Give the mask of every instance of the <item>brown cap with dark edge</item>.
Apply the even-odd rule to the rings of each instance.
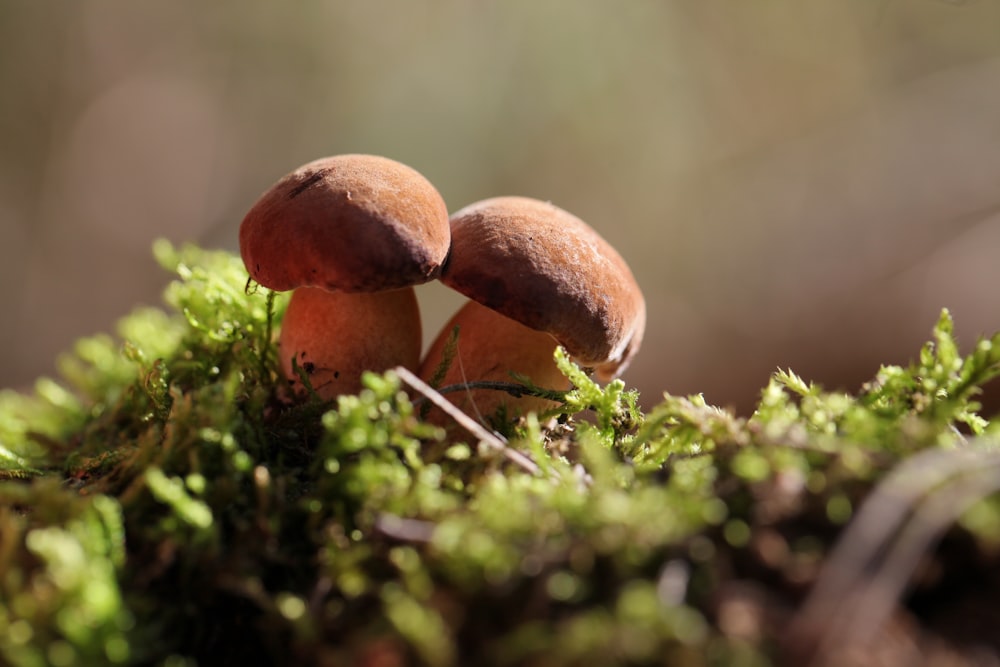
[[[641,343],[646,317],[645,301],[632,272],[616,250],[582,220],[552,204],[524,197],[498,197],[477,202],[451,215],[452,252],[440,279],[447,285],[474,300],[533,329],[551,334],[580,364],[594,367],[600,380],[610,380],[624,370]]]
[[[239,231],[240,252],[250,276],[261,285],[281,292],[306,285],[348,292],[374,292],[424,283],[438,276],[450,246],[447,207],[435,187],[417,171],[394,160],[377,156],[352,154],[323,158],[302,166],[281,179],[260,197],[244,218]]]

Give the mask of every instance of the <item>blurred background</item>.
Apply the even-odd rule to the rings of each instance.
[[[381,153],[419,169],[440,189],[452,211],[489,195],[520,194],[550,200],[589,222],[629,260],[649,302],[649,324],[643,349],[624,379],[652,406],[663,393],[698,394],[747,414],[774,369],[787,367],[829,388],[855,390],[884,363],[906,363],[916,355],[944,305],[952,310],[964,350],[1000,325],[1000,0],[823,0],[570,2],[434,0],[278,3],[260,0],[151,2],[0,0],[0,387],[27,388],[36,376],[55,373],[55,357],[80,336],[108,330],[137,304],[156,304],[169,277],[151,259],[151,242],[158,237],[236,251],[238,222],[259,194],[284,173],[319,156],[349,152]],[[429,340],[461,299],[431,284],[420,290]]]

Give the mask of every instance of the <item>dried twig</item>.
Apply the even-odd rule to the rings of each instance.
[[[518,465],[528,472],[536,475],[541,472],[539,466],[524,454],[507,446],[506,442],[496,435],[490,432],[447,400],[442,395],[404,367],[396,367],[394,370],[403,382],[411,387],[451,417],[471,434],[488,446],[497,450],[512,462]]]

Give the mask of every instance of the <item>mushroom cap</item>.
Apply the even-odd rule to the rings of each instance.
[[[595,367],[599,379],[609,380],[624,370],[641,343],[646,318],[645,301],[632,272],[616,250],[581,219],[550,203],[523,197],[499,197],[476,202],[451,215],[452,252],[440,280],[466,296],[534,330],[547,332],[581,364]]]
[[[251,278],[263,286],[281,291],[307,286],[350,292],[372,292],[420,284],[437,277],[449,250],[450,238],[446,205],[435,187],[417,171],[391,159],[369,155],[348,154],[319,159],[296,169],[267,190],[246,214],[239,231],[240,252]]]

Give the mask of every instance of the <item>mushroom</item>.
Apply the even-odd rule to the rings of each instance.
[[[246,214],[239,231],[240,253],[252,280],[276,291],[293,290],[278,339],[281,368],[296,392],[304,389],[294,367],[304,370],[317,394],[324,399],[360,390],[363,370],[381,371],[398,365],[417,368],[421,349],[421,324],[413,287],[437,277],[449,250],[450,236],[446,204],[434,186],[415,170],[388,158],[357,154],[322,158],[296,169],[267,190]]]
[[[555,389],[569,389],[568,381],[554,364],[554,348],[561,344],[578,364],[592,368],[598,380],[608,382],[625,370],[641,343],[646,315],[644,298],[628,266],[615,249],[582,220],[550,203],[523,197],[500,197],[477,202],[455,213],[451,218],[452,251],[439,280],[471,299],[445,326],[422,361],[420,374],[425,380],[431,378],[442,362],[443,352],[456,324],[459,328],[457,353],[440,384],[510,381],[512,371],[528,377],[534,384]],[[486,389],[449,393],[450,400],[467,412],[494,413],[501,405],[520,413],[552,407],[552,402],[535,397],[514,398],[505,392]]]

